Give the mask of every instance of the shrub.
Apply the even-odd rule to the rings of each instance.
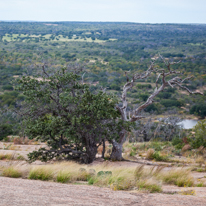
[[[11,85],[3,85],[2,88],[4,90],[13,90],[13,86]]]
[[[200,148],[198,147],[202,146],[206,147],[206,134],[205,136],[206,132],[206,119],[204,120],[198,121],[198,122],[194,128],[193,131],[195,132],[195,136],[194,137],[190,139],[191,144],[193,148]]]
[[[154,142],[156,141],[152,142],[151,142],[149,146],[150,147],[154,149],[156,151],[160,151],[164,148],[162,147],[160,142]]]
[[[164,99],[160,101],[160,104],[164,105],[166,107],[174,107],[172,106],[176,107],[180,107],[184,105],[181,101],[170,99]]]
[[[196,105],[195,105],[191,107],[190,112],[190,114],[196,114],[200,116],[202,117],[200,118],[204,118],[206,115],[206,104],[204,103]]]
[[[160,152],[155,152],[153,155],[153,159],[155,159],[157,161],[168,161],[168,157],[164,155],[161,155]]]
[[[185,145],[184,144],[182,139],[178,137],[174,137],[172,140],[172,145],[176,148],[174,149],[180,150],[178,149],[183,149],[181,148]]]
[[[10,124],[6,123],[4,124],[0,124],[0,140],[1,140],[9,135],[13,134],[12,127],[12,125]]]

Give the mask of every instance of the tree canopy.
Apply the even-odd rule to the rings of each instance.
[[[31,138],[37,137],[42,141],[47,142],[48,148],[44,148],[29,154],[29,159],[32,161],[38,159],[45,161],[58,157],[77,160],[86,163],[91,163],[94,159],[96,155],[98,146],[101,144],[103,139],[118,138],[118,133],[124,123],[119,119],[120,113],[114,108],[117,103],[117,99],[113,96],[101,91],[94,93],[91,92],[88,85],[83,83],[80,75],[81,69],[77,68],[72,71],[64,68],[55,72],[46,72],[44,65],[41,77],[32,78],[28,76],[18,80],[19,84],[18,90],[22,91],[26,98],[24,104],[20,112],[24,120],[26,127],[25,133]]]

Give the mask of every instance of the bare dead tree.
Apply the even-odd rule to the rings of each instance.
[[[194,92],[182,84],[187,80],[191,79],[193,76],[188,77],[183,79],[180,78],[181,73],[172,69],[171,66],[180,63],[180,61],[178,62],[171,62],[167,61],[160,55],[159,54],[159,59],[164,62],[165,68],[160,69],[156,68],[155,61],[151,62],[151,64],[147,70],[141,74],[137,73],[132,76],[131,81],[127,74],[127,72],[125,72],[125,74],[127,78],[127,83],[124,85],[121,100],[122,98],[122,106],[117,106],[117,109],[120,111],[122,120],[125,121],[130,122],[134,122],[141,119],[146,118],[140,114],[143,110],[154,102],[154,98],[168,86],[173,87],[171,88],[178,87],[187,91],[188,93],[193,94],[199,94],[203,95],[203,93],[199,92]],[[156,87],[154,91],[144,103],[137,108],[133,110],[134,111],[128,113],[127,108],[128,110],[128,103],[126,98],[127,96],[127,92],[131,89],[132,89],[134,85],[136,80],[141,80],[145,79],[151,75],[152,73],[156,73],[157,75],[156,83]],[[112,140],[113,150],[112,148],[111,159],[114,160],[123,160],[122,153],[122,146],[123,144],[126,140],[126,130],[122,129],[119,135],[119,139],[118,141],[114,140]],[[161,79],[161,83],[160,85],[158,84]]]

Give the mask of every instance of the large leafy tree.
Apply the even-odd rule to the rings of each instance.
[[[88,85],[83,83],[80,75],[81,69],[77,68],[72,71],[64,68],[55,72],[47,72],[44,65],[42,68],[42,74],[38,77],[33,78],[26,76],[18,80],[19,84],[18,90],[23,92],[26,98],[20,112],[24,120],[26,127],[25,133],[31,138],[36,138],[41,140],[47,142],[48,147],[33,152],[29,154],[29,159],[32,161],[38,159],[45,161],[60,156],[66,159],[72,159],[79,160],[85,163],[90,163],[94,160],[98,147],[106,137],[108,139],[118,139],[118,134],[122,127],[125,127],[123,121],[119,119],[120,113],[115,108],[117,101],[113,96],[109,95],[102,91],[95,94],[90,92]]]

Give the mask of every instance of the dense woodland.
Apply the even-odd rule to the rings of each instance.
[[[0,22],[0,107],[1,111],[0,116],[0,138],[9,134],[16,134],[23,129],[21,121],[13,111],[18,108],[18,103],[24,100],[25,96],[15,90],[17,82],[14,80],[23,75],[35,76],[39,70],[39,65],[46,63],[50,69],[55,69],[66,67],[71,64],[84,65],[85,69],[84,81],[89,85],[91,91],[103,88],[107,88],[108,93],[112,93],[120,98],[122,88],[126,81],[125,72],[130,71],[129,75],[147,70],[150,64],[151,60],[155,60],[159,54],[172,61],[177,61],[181,60],[181,64],[176,64],[172,66],[173,69],[178,70],[185,76],[194,75],[194,78],[185,83],[188,88],[194,91],[198,90],[205,93],[206,83],[206,25],[184,24],[149,24],[127,23],[57,22]],[[172,111],[181,115],[186,115],[193,114],[203,118],[206,116],[206,95],[188,95],[185,91],[174,88],[167,88],[155,98],[155,102],[145,109],[145,114],[165,115]],[[145,80],[139,80],[136,85],[128,94],[129,108],[133,109],[135,106],[140,104],[148,98],[155,88],[156,76],[151,76]],[[159,68],[163,66],[163,62],[159,62]]]

